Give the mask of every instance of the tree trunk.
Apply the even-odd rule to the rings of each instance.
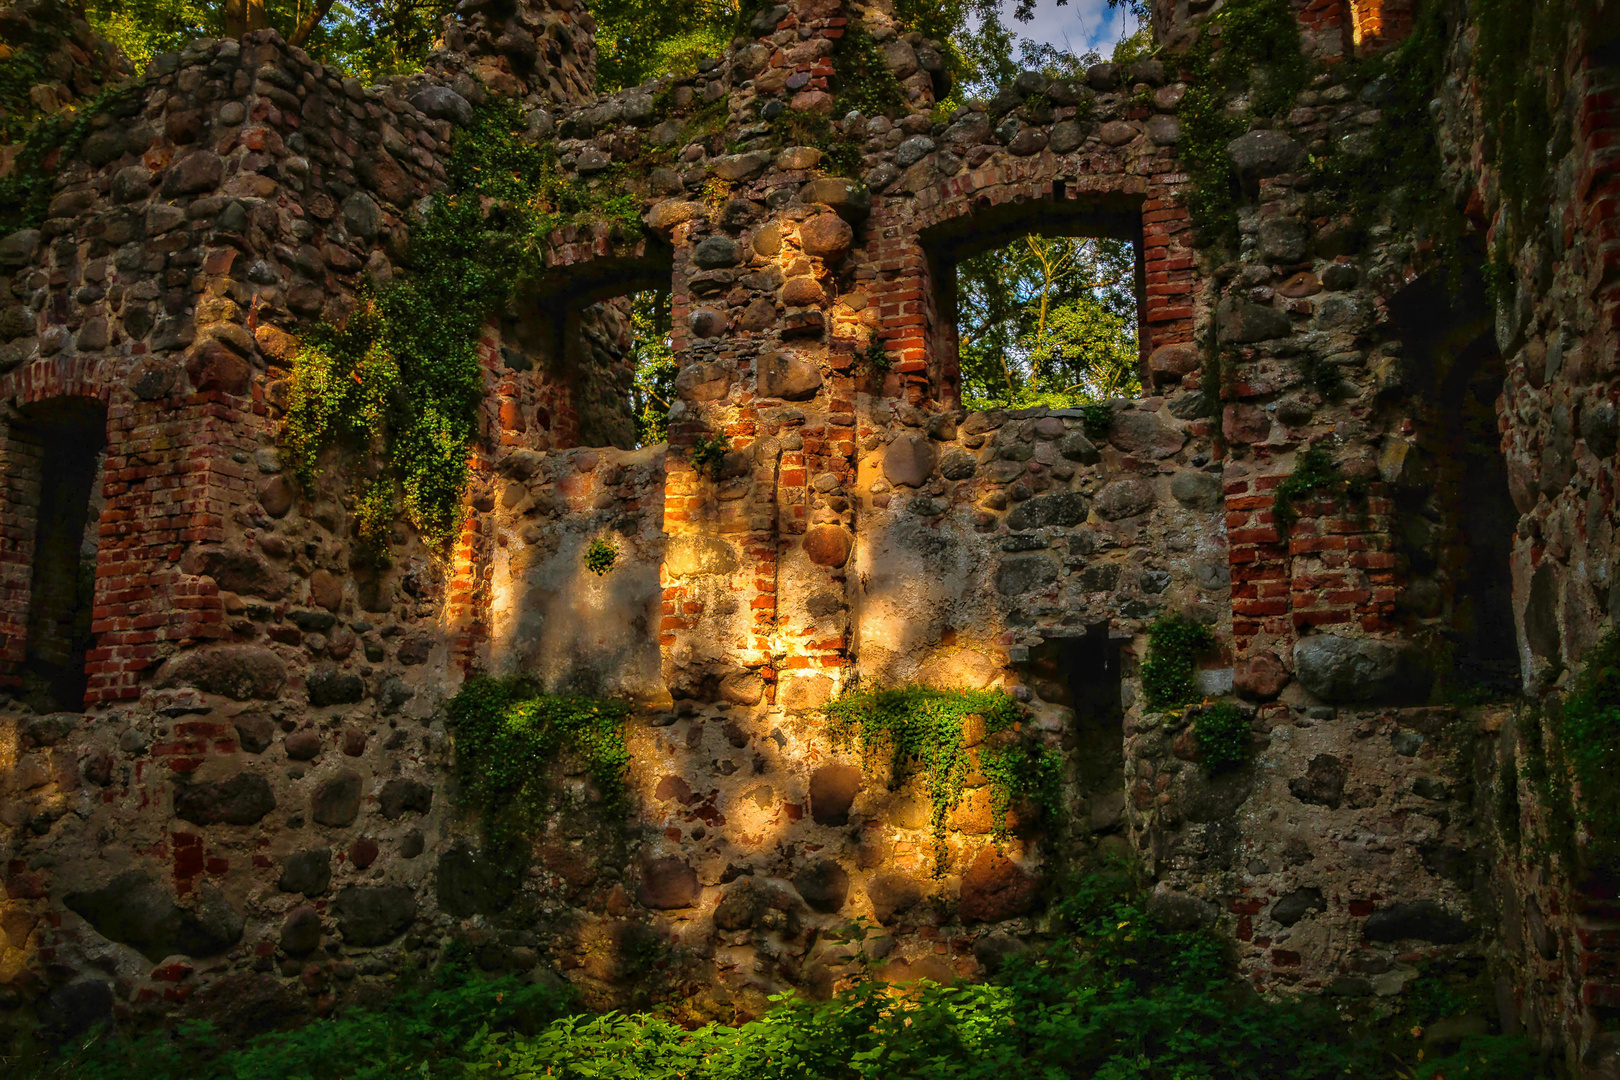
[[[264,0],[225,0],[225,36],[239,38],[248,32],[266,28],[269,24]]]
[[[317,0],[311,11],[299,24],[289,43],[294,46],[301,46],[305,44],[313,32],[334,5],[335,0]]]

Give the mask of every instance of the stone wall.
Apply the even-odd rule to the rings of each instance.
[[[1565,231],[1520,254],[1519,293],[1493,313],[1478,252],[1493,212],[1469,92],[1455,79],[1438,107],[1466,262],[1453,289],[1425,246],[1312,201],[1306,155],[1370,147],[1379,91],[1339,57],[1388,45],[1409,27],[1410,5],[1296,3],[1306,49],[1324,64],[1277,126],[1258,125],[1229,147],[1244,184],[1231,262],[1195,238],[1184,199],[1179,53],[1058,83],[1035,74],[937,120],[938,49],[877,5],[805,0],[763,8],[725,56],[689,77],[593,96],[590,15],[568,0],[529,0],[450,18],[424,75],[366,89],[261,33],[162,56],[60,169],[44,223],[0,240],[5,285],[0,399],[23,415],[66,397],[106,403],[107,449],[96,499],[96,585],[84,712],[37,712],[22,693],[0,715],[5,869],[0,971],[9,1016],[69,1028],[91,1016],[322,1010],[459,935],[486,966],[568,977],[601,1006],[680,998],[694,1016],[752,1016],[788,986],[828,993],[852,968],[822,931],[870,915],[889,977],[972,978],[1016,939],[1042,934],[1045,888],[1095,853],[1131,851],[1153,877],[1160,917],[1230,932],[1256,989],[1393,1000],[1426,965],[1470,972],[1496,988],[1499,1027],[1525,1027],[1605,1075],[1602,1023],[1614,1004],[1602,887],[1535,843],[1547,811],[1511,767],[1544,735],[1534,709],[1434,704],[1466,684],[1558,689],[1611,616],[1613,429],[1602,252],[1609,69],[1588,58],[1570,80],[1572,146],[1557,195]],[[571,178],[616,173],[644,203],[645,237],[583,223],[550,236],[534,281],[487,325],[478,347],[487,386],[462,529],[448,551],[429,550],[400,521],[388,567],[358,557],[349,482],[362,463],[332,450],[311,493],[284,474],[276,442],[301,333],[350,311],[366,276],[399,274],[419,199],[439,189],[452,133],[490,97],[515,98]],[[1140,255],[1144,398],[1095,410],[962,411],[952,318],[955,259],[1034,230],[1132,240]],[[559,761],[554,812],[530,846],[488,850],[456,801],[444,702],[480,669],[632,701],[629,820],[606,820],[593,787]],[[1006,688],[1029,707],[1021,738],[1066,754],[1061,814],[1044,820],[1020,806],[1008,841],[993,841],[989,787],[969,784],[936,875],[925,794],[830,739],[821,706],[857,681]],[[1198,686],[1251,719],[1251,763],[1218,775],[1200,766],[1189,714],[1150,709],[1137,674],[1155,618],[1191,617],[1216,635]],[[668,445],[633,449],[625,392],[625,294],[669,287],[680,371]],[[26,469],[8,467],[0,515],[0,678],[24,685],[36,525]],[[833,115],[840,56],[857,29],[871,36],[907,102],[882,116]],[[785,143],[784,109],[820,116],[862,156],[844,177],[822,148]],[[1193,41],[1211,4],[1161,4],[1155,32],[1170,47]],[[1278,521],[1278,488],[1319,458],[1336,471]],[[598,538],[618,549],[608,573],[589,573],[582,552]],[[694,468],[695,443],[725,439],[717,469]],[[24,454],[8,412],[0,453]],[[1464,23],[1448,63],[1466,67]]]

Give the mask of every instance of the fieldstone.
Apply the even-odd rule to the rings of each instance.
[[[694,336],[700,339],[707,339],[721,336],[728,328],[728,319],[723,313],[713,308],[701,307],[690,312],[688,320]]]
[[[807,531],[802,542],[803,548],[812,563],[835,568],[845,566],[852,548],[852,539],[847,531],[837,526],[829,525],[819,525],[811,528]]]
[[[1319,754],[1310,759],[1305,776],[1293,778],[1289,783],[1289,791],[1302,802],[1337,809],[1341,804],[1345,785],[1348,778],[1348,768],[1338,757],[1330,754]]]
[[[739,564],[736,549],[729,542],[717,537],[693,536],[672,536],[667,540],[664,565],[669,575],[677,577],[724,574],[733,572]]]
[[[757,383],[759,396],[767,398],[777,398],[788,401],[803,401],[813,399],[824,384],[819,366],[812,362],[798,359],[785,352],[769,352],[757,360]]]
[[[1272,429],[1272,419],[1261,407],[1240,403],[1225,406],[1222,419],[1222,432],[1229,442],[1251,444],[1264,442],[1269,436]]]
[[[1006,596],[1016,596],[1052,585],[1058,578],[1058,565],[1044,553],[1011,554],[1003,558],[997,568],[994,585],[997,592]]]
[[[267,779],[258,773],[242,772],[226,781],[181,783],[176,788],[174,799],[175,814],[183,820],[200,825],[225,824],[248,825],[257,823],[276,807],[276,802]]]
[[[228,645],[190,651],[165,663],[158,673],[157,684],[161,689],[188,684],[206,693],[217,694],[239,701],[254,699],[272,699],[278,696],[286,681],[287,673],[285,664],[277,654],[265,647],[248,645]]]
[[[1039,881],[992,847],[983,848],[962,877],[959,912],[965,922],[997,922],[1023,915],[1034,908],[1039,898]]]
[[[342,205],[341,213],[344,226],[351,235],[369,242],[374,241],[380,233],[384,219],[381,209],[375,201],[365,192],[357,190],[351,193]]]
[[[850,224],[836,213],[824,213],[811,218],[801,226],[800,235],[801,249],[808,255],[820,258],[829,263],[837,262],[845,256],[854,243],[854,232]]]
[[[862,785],[861,769],[853,765],[830,764],[817,768],[811,775],[809,789],[812,819],[819,825],[842,826],[847,824],[852,804]]]
[[[386,782],[378,794],[378,801],[381,814],[388,820],[395,820],[407,813],[425,814],[430,811],[434,792],[429,785],[416,781],[395,777]]]
[[[1282,132],[1270,129],[1261,129],[1246,133],[1228,144],[1227,151],[1237,169],[1247,180],[1273,176],[1296,169],[1305,159],[1305,150],[1300,144]]]
[[[305,729],[288,734],[283,741],[283,748],[289,760],[302,761],[311,761],[320,755],[323,745],[319,732],[311,729]]]
[[[1544,559],[1533,575],[1524,610],[1524,621],[1526,641],[1534,655],[1546,659],[1557,659],[1561,654],[1562,637],[1558,616],[1558,575],[1554,559]]]
[[[256,713],[244,713],[233,718],[232,723],[237,735],[238,745],[246,752],[252,754],[260,754],[271,745],[276,728],[272,720],[267,716]]]
[[[335,705],[357,703],[364,698],[364,682],[358,674],[342,670],[334,665],[326,664],[318,667],[307,677],[306,688],[310,705],[319,708]]]
[[[328,611],[336,611],[341,607],[343,596],[343,583],[341,578],[326,569],[318,569],[310,576],[310,588],[312,601]]]
[[[753,883],[751,878],[746,878],[727,891],[716,905],[714,916],[715,925],[721,930],[732,931],[751,929],[769,909],[769,900]]]
[[[219,155],[207,150],[198,149],[176,160],[169,167],[164,176],[162,192],[165,197],[197,194],[217,188],[223,176],[223,163]]]
[[[1350,704],[1366,702],[1388,703],[1425,698],[1432,674],[1407,643],[1363,638],[1350,638],[1332,634],[1315,634],[1300,640],[1294,649],[1294,671],[1300,683],[1315,696],[1330,704]]]
[[[895,160],[900,167],[907,168],[917,163],[935,150],[936,145],[933,139],[925,135],[914,135],[902,141],[895,151]]]
[[[924,895],[922,885],[911,877],[901,872],[879,873],[867,881],[866,889],[868,898],[873,908],[873,917],[882,925],[891,926],[921,901]]]
[[[237,396],[247,393],[253,371],[247,360],[211,338],[196,345],[188,351],[185,369],[195,390],[199,392],[216,392]]]
[[[1115,120],[1104,124],[1099,131],[1100,138],[1107,146],[1118,147],[1130,143],[1138,136],[1139,130],[1136,126],[1128,122]]]
[[[711,173],[722,180],[734,182],[743,180],[758,174],[773,162],[773,155],[766,151],[755,151],[746,153],[722,156],[714,159],[710,166]]]
[[[458,842],[441,855],[436,870],[436,896],[440,909],[461,919],[479,915],[493,915],[505,910],[515,895],[528,864],[519,851],[507,852],[498,851],[478,852]]]
[[[220,590],[276,600],[285,594],[287,587],[286,576],[273,568],[265,558],[257,552],[231,547],[211,547],[191,548],[181,559],[181,570],[185,573],[213,578]]]
[[[872,194],[866,185],[848,179],[829,177],[811,181],[800,188],[800,200],[807,204],[828,206],[846,220],[858,221],[869,215],[872,205]]]
[[[750,31],[756,37],[762,37],[774,33],[782,21],[786,19],[791,12],[791,8],[785,4],[778,4],[764,6],[754,15],[749,24]]]
[[[74,1038],[112,1024],[114,1020],[115,991],[111,983],[103,979],[90,976],[77,978],[56,990],[40,1003],[39,1016],[45,1028],[54,1035],[70,1038]]]
[[[472,123],[474,116],[473,106],[466,98],[447,87],[438,85],[427,85],[410,96],[409,102],[423,113],[435,119],[450,121],[456,125],[464,127]]]
[[[1114,481],[1105,486],[1096,496],[1095,507],[1099,515],[1110,521],[1120,520],[1145,513],[1152,509],[1158,499],[1151,484],[1142,478],[1133,476]]]
[[[717,269],[733,267],[741,260],[737,243],[729,237],[721,235],[714,235],[705,238],[697,244],[692,253],[692,263],[702,269]]]
[[[819,306],[826,300],[826,294],[821,285],[815,278],[808,276],[789,278],[782,291],[782,301],[786,306],[793,307]]]
[[[833,914],[842,909],[847,899],[849,890],[849,875],[836,861],[825,859],[799,871],[792,880],[795,888],[808,905],[814,910],[826,914]]]
[[[1436,944],[1458,944],[1473,938],[1475,929],[1462,918],[1451,913],[1434,901],[1423,900],[1410,903],[1396,903],[1369,916],[1364,925],[1364,935],[1368,941],[1391,942],[1416,939]]]
[[[1254,303],[1234,297],[1227,297],[1220,302],[1217,309],[1218,339],[1224,344],[1248,344],[1287,337],[1292,333],[1292,325],[1287,313],[1279,309]]]
[[[706,212],[704,206],[700,203],[682,200],[667,200],[657,204],[647,213],[645,220],[650,228],[656,231],[665,231],[703,216]]]
[[[1310,250],[1310,233],[1307,224],[1298,218],[1284,217],[1269,219],[1260,226],[1258,238],[1262,256],[1268,261],[1286,264],[1298,263],[1307,258]]]
[[[977,470],[977,462],[973,455],[961,450],[953,450],[945,455],[940,467],[941,475],[948,480],[957,481],[969,479],[974,476]]]
[[[1173,455],[1181,449],[1187,438],[1186,432],[1175,425],[1163,423],[1155,413],[1133,410],[1118,413],[1108,435],[1109,443],[1123,452],[1158,459]]]
[[[42,235],[39,229],[23,229],[10,234],[0,241],[0,266],[11,267],[25,266],[32,262],[35,253],[40,245]]]
[[[387,944],[406,930],[416,918],[417,904],[412,890],[403,886],[351,886],[342,890],[332,903],[331,910],[346,945],[352,948],[367,948]]]
[[[1171,932],[1186,932],[1209,926],[1215,922],[1217,913],[1213,906],[1200,898],[1161,887],[1150,896],[1146,905],[1147,912],[1162,927]]]
[[[691,907],[696,901],[701,891],[696,871],[680,856],[667,856],[642,860],[638,897],[644,906],[657,910],[669,910]]]
[[[750,706],[759,704],[764,695],[765,683],[761,676],[751,671],[733,673],[722,680],[719,688],[721,698],[733,704]]]
[[[140,362],[130,376],[129,384],[136,397],[143,401],[155,401],[168,395],[173,388],[179,372],[179,366],[167,358],[149,357]]]
[[[245,921],[216,890],[204,889],[195,908],[180,908],[172,899],[167,889],[139,870],[132,870],[119,875],[99,890],[67,895],[64,905],[88,921],[103,938],[133,947],[154,963],[175,954],[197,957],[213,956],[225,952],[241,938]]]
[[[1163,115],[1154,115],[1147,120],[1146,128],[1150,141],[1156,146],[1164,147],[1173,145],[1179,142],[1181,137],[1181,124],[1178,117]]]
[[[364,870],[374,863],[380,853],[380,847],[376,841],[369,837],[362,837],[354,842],[347,853],[349,861],[356,869]]]
[[[1081,431],[1074,431],[1066,435],[1058,445],[1059,453],[1068,460],[1077,461],[1083,464],[1097,464],[1101,459],[1101,455],[1092,442]]]
[[[778,318],[778,309],[772,301],[762,297],[754,300],[744,309],[737,322],[738,329],[745,332],[754,333],[765,331],[776,325]]]
[[[1280,898],[1271,908],[1271,918],[1282,925],[1292,927],[1311,913],[1324,911],[1326,907],[1322,890],[1314,887],[1305,887],[1296,890]]]
[[[1240,696],[1253,701],[1268,701],[1274,699],[1284,689],[1291,679],[1281,660],[1271,652],[1259,652],[1239,661],[1234,670],[1234,688]]]
[[[1090,66],[1087,70],[1086,79],[1091,89],[1100,92],[1107,92],[1119,88],[1122,72],[1121,65],[1106,62]]]
[[[937,452],[931,441],[922,433],[908,432],[895,439],[888,447],[883,460],[883,470],[885,478],[890,484],[911,487],[922,487],[932,475],[937,459]]]
[[[1080,524],[1087,518],[1087,506],[1085,498],[1077,493],[1063,492],[1049,495],[1037,496],[1020,504],[1007,518],[1007,527],[1014,531],[1026,531],[1044,527],[1069,527]]]
[[[1199,470],[1185,469],[1177,472],[1172,478],[1170,489],[1172,497],[1184,508],[1208,513],[1219,509],[1223,504],[1223,489],[1221,480],[1212,474]]]
[[[280,937],[281,949],[291,955],[302,955],[311,952],[320,945],[322,934],[322,924],[319,914],[314,906],[306,903],[293,907],[284,920]]]
[[[291,854],[283,861],[281,874],[278,880],[278,888],[283,892],[300,893],[310,898],[323,894],[329,886],[331,877],[331,852],[327,848],[300,850]]]
[[[991,122],[987,114],[980,112],[973,112],[950,125],[941,136],[946,144],[961,148],[972,147],[989,142],[991,137]],[[1071,122],[1071,126],[1079,128]]]
[[[342,769],[318,783],[315,787],[312,796],[312,818],[318,824],[333,827],[346,827],[354,822],[359,812],[362,789],[362,779],[354,770]]]
[[[683,400],[697,402],[720,400],[728,393],[732,379],[732,372],[729,366],[719,363],[695,362],[689,364],[681,370],[674,383],[676,392]]]

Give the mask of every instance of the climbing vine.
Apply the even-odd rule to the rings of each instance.
[[[1328,450],[1321,446],[1313,446],[1299,453],[1293,471],[1275,490],[1273,505],[1273,519],[1279,534],[1285,536],[1298,515],[1295,506],[1296,501],[1308,494],[1318,494],[1332,498],[1364,499],[1368,492],[1366,480],[1345,476],[1334,462]]]
[[[935,874],[946,872],[948,816],[959,805],[970,777],[977,771],[990,787],[995,837],[1005,839],[1008,811],[1014,798],[1025,796],[1048,813],[1057,807],[1061,764],[1057,756],[1019,738],[1016,732],[1022,713],[1015,699],[1003,691],[948,690],[919,686],[887,689],[856,688],[824,707],[834,745],[858,744],[868,765],[887,756],[891,789],[897,789],[914,775],[923,777],[931,804],[930,820],[936,856]],[[970,716],[983,720],[982,741],[969,748],[966,737]]]
[[[623,190],[614,171],[586,183],[562,174],[552,147],[525,141],[523,112],[505,100],[478,109],[473,124],[456,132],[446,170],[448,182],[411,233],[406,272],[363,295],[356,310],[343,323],[323,323],[310,330],[295,361],[281,441],[284,459],[306,486],[313,484],[320,452],[341,440],[382,451],[403,495],[403,510],[430,545],[446,545],[458,527],[484,377],[476,347],[485,320],[541,268],[545,237],[564,224],[607,220],[620,240],[640,236],[639,200]],[[380,493],[368,507],[374,526],[382,517]]]
[[[1149,651],[1140,668],[1140,677],[1147,704],[1157,708],[1175,708],[1194,703],[1201,697],[1196,680],[1197,658],[1215,647],[1214,633],[1206,626],[1179,616],[1163,616],[1148,628]]]
[[[624,779],[630,760],[622,726],[631,709],[624,703],[585,697],[546,694],[526,679],[479,676],[468,680],[446,706],[455,739],[459,801],[482,816],[487,837],[497,843],[533,830],[553,794],[549,778],[560,757],[572,758],[593,781],[606,813],[623,813],[628,806]]]

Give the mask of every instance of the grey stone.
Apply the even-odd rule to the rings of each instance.
[[[266,778],[258,773],[242,772],[226,781],[181,783],[177,786],[174,798],[175,814],[182,819],[197,825],[229,824],[236,825],[250,825],[258,822],[276,807],[276,801]]]
[[[429,785],[416,781],[395,777],[385,783],[378,794],[379,811],[387,820],[395,820],[407,813],[425,814],[431,810],[434,791]]]
[[[350,234],[369,242],[374,240],[380,232],[383,221],[382,211],[376,202],[365,192],[356,190],[343,203],[341,211],[345,227]]]
[[[723,180],[735,182],[754,176],[763,171],[772,161],[775,155],[766,151],[755,151],[746,153],[724,156],[714,159],[710,167],[713,174]]]
[[[1314,887],[1305,887],[1296,890],[1280,898],[1271,908],[1271,918],[1282,925],[1292,927],[1311,913],[1325,911],[1325,900],[1321,890]]]
[[[1204,512],[1213,512],[1223,505],[1223,489],[1221,480],[1211,474],[1197,470],[1184,469],[1179,471],[1173,476],[1170,488],[1171,494],[1183,508]]]
[[[133,947],[155,963],[175,953],[199,958],[224,953],[241,938],[245,921],[215,890],[205,888],[195,908],[179,908],[165,888],[140,871],[132,870],[119,875],[99,890],[68,895],[63,903],[90,923],[102,937]]]
[[[347,827],[358,817],[361,796],[362,778],[350,769],[342,769],[317,784],[312,795],[312,817],[317,824],[333,827]]]
[[[997,568],[995,576],[995,587],[998,593],[1008,596],[1016,596],[1054,584],[1058,575],[1058,566],[1048,555],[1037,553],[1007,555],[1003,558]]]
[[[1069,491],[1056,494],[1037,496],[1019,505],[1007,518],[1008,528],[1017,531],[1025,531],[1044,527],[1068,527],[1080,524],[1087,517],[1087,504],[1083,496]]]
[[[25,266],[32,261],[41,241],[41,232],[37,229],[23,229],[10,234],[0,241],[0,266],[13,267]]]
[[[895,161],[901,168],[906,168],[917,163],[935,150],[935,142],[926,135],[916,135],[904,140],[895,151]]]
[[[289,855],[283,861],[281,874],[278,880],[278,888],[283,892],[300,893],[310,898],[323,894],[329,886],[331,877],[331,852],[327,848],[300,850]]]
[[[1162,889],[1151,894],[1146,906],[1148,913],[1164,928],[1173,932],[1190,931],[1213,925],[1218,913],[1210,903],[1193,896]]]
[[[932,475],[937,459],[937,452],[931,441],[922,433],[908,432],[901,435],[890,444],[884,456],[883,465],[884,476],[891,484],[912,487],[921,487]]]
[[[1562,638],[1558,615],[1558,601],[1559,585],[1557,567],[1552,559],[1544,559],[1533,575],[1524,608],[1523,619],[1526,640],[1533,654],[1544,659],[1558,659],[1561,655]]]
[[[1436,944],[1460,944],[1474,936],[1475,929],[1462,918],[1449,912],[1437,902],[1425,900],[1408,903],[1398,903],[1369,915],[1364,926],[1364,934],[1368,941],[1393,942],[1405,940],[1421,940]]]
[[[823,377],[818,365],[783,352],[770,352],[758,358],[757,365],[758,394],[762,397],[794,401],[806,401],[814,398],[823,385]]]
[[[364,698],[364,685],[360,675],[345,671],[331,664],[318,666],[307,678],[306,688],[310,705],[317,708],[335,705],[357,703]]]
[[[1348,769],[1338,757],[1330,754],[1317,754],[1310,760],[1305,776],[1293,778],[1289,783],[1289,791],[1302,802],[1337,809],[1341,804],[1345,785],[1348,778]]]
[[[975,474],[977,467],[976,460],[972,454],[959,450],[954,450],[946,454],[941,464],[941,475],[946,479],[954,481],[969,479]]]
[[[287,675],[285,663],[271,649],[249,645],[227,645],[187,652],[168,662],[160,669],[157,682],[160,687],[190,685],[206,693],[217,694],[236,700],[275,698],[284,686]]]
[[[332,903],[331,909],[346,946],[364,948],[387,944],[406,930],[416,918],[417,904],[412,890],[403,886],[352,886],[342,890]]]
[[[316,908],[310,904],[300,904],[289,912],[283,922],[280,938],[281,949],[290,955],[299,956],[313,951],[320,944],[322,933],[322,923]]]
[[[1297,263],[1306,258],[1309,252],[1309,229],[1305,222],[1297,218],[1283,217],[1269,219],[1263,223],[1259,231],[1259,242],[1262,256],[1271,261],[1290,264]]]
[[[721,235],[713,235],[705,238],[697,244],[692,253],[692,263],[702,269],[713,269],[733,267],[739,262],[740,257],[737,243],[729,237]]]
[[[833,914],[842,909],[847,899],[849,890],[849,875],[836,861],[824,859],[802,870],[793,877],[793,884],[805,901],[813,910],[826,914]]]
[[[1248,132],[1229,143],[1227,149],[1234,165],[1245,178],[1254,179],[1272,176],[1295,169],[1305,161],[1305,150],[1300,144],[1281,132],[1269,129]]]
[[[1332,634],[1315,634],[1300,640],[1293,649],[1296,678],[1313,694],[1329,704],[1350,704],[1364,702],[1387,703],[1424,698],[1433,675],[1408,643],[1362,638],[1350,638]]]
[[[419,90],[409,98],[410,103],[425,114],[435,119],[446,120],[463,127],[471,125],[474,115],[473,106],[466,98],[445,86],[428,85]]]
[[[1226,297],[1217,307],[1218,338],[1222,343],[1246,344],[1286,337],[1292,333],[1292,325],[1287,313],[1278,309],[1253,303],[1233,297]]]
[[[1108,520],[1119,520],[1148,512],[1155,505],[1157,497],[1151,484],[1139,477],[1127,477],[1108,484],[1098,494],[1095,501],[1095,507],[1099,515]]]
[[[1101,454],[1085,434],[1077,430],[1070,433],[1063,438],[1058,447],[1059,451],[1066,459],[1084,464],[1097,464],[1101,459]]]

